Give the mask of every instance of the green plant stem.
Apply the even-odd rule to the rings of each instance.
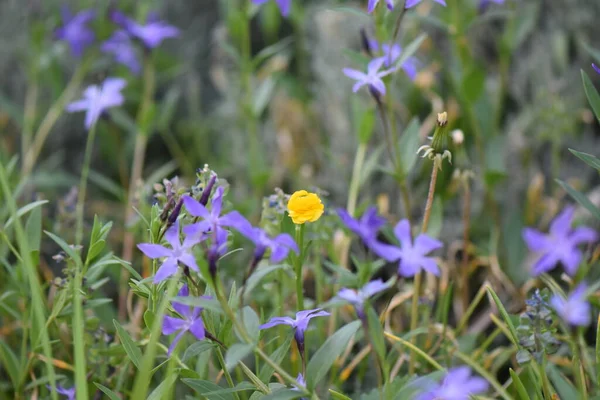
[[[42,148],[50,132],[58,119],[62,114],[67,103],[78,89],[85,76],[87,69],[88,62],[82,62],[76,69],[73,75],[64,90],[58,98],[52,105],[43,119],[33,138],[32,142],[23,161],[22,168],[22,177],[28,177],[36,163]]]
[[[85,322],[83,312],[81,288],[82,284],[82,265],[75,265],[76,271],[72,282],[73,310],[73,320],[72,327],[74,351],[75,369],[75,376],[76,396],[77,400],[87,400],[89,397],[86,376],[87,372],[85,346],[84,329]]]
[[[463,217],[463,250],[461,266],[459,274],[461,285],[460,287],[463,311],[469,302],[470,289],[469,286],[469,256],[468,252],[469,244],[470,222],[471,202],[471,194],[469,178],[464,176],[463,186],[464,190]],[[483,288],[481,292],[484,292]]]
[[[97,128],[97,124],[95,122],[91,127],[88,134],[85,150],[83,163],[79,186],[76,210],[76,224],[75,245],[81,245],[83,237],[84,211],[84,206],[87,188],[87,181],[91,165],[91,160],[94,142]]]
[[[35,119],[39,85],[37,79],[38,75],[36,70],[33,74],[32,81],[28,86],[25,98],[24,109],[24,114],[22,134],[21,145],[21,159],[25,160],[30,146],[33,133],[33,127]]]
[[[295,236],[296,242],[300,251],[299,255],[295,257],[294,262],[294,269],[296,277],[297,312],[298,311],[304,310],[303,279],[302,270],[304,258],[304,229],[305,224],[300,224],[295,226]]]
[[[0,185],[4,198],[4,203],[9,210],[14,222],[15,231],[21,254],[23,260],[24,272],[29,284],[29,293],[31,297],[32,320],[38,328],[37,332],[30,335],[31,347],[33,350],[39,346],[41,340],[42,350],[45,357],[46,372],[51,388],[51,396],[53,400],[57,400],[58,396],[55,390],[56,386],[56,375],[52,361],[53,359],[48,330],[43,329],[46,319],[46,308],[43,298],[42,290],[38,275],[36,266],[29,255],[31,254],[29,243],[25,230],[21,221],[17,214],[17,206],[11,191],[6,170],[2,162],[0,162]]]
[[[228,370],[221,350],[219,346],[217,346],[216,349],[216,353],[218,360],[222,367],[224,375],[230,387],[233,388],[235,387],[235,384]],[[236,399],[240,400],[240,398],[237,392],[232,393]]]
[[[363,169],[366,153],[367,147],[367,143],[359,143],[355,156],[352,173],[351,179],[349,187],[349,192],[347,204],[346,208],[349,214],[353,216],[356,209],[358,194],[360,189],[361,177],[361,173]]]

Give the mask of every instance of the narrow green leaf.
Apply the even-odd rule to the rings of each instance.
[[[158,385],[150,394],[146,400],[160,400],[167,397],[167,393],[171,388],[175,382],[177,378],[177,373],[171,374]]]
[[[580,192],[571,187],[569,184],[561,180],[557,179],[556,181],[562,186],[565,191],[581,205],[587,209],[595,218],[600,219],[600,209],[593,204],[587,197]]]
[[[395,70],[399,70],[402,65],[415,53],[423,42],[427,37],[429,35],[422,33],[415,39],[403,49],[402,54],[396,62],[394,68]]]
[[[512,386],[518,395],[518,397],[514,400],[529,400],[530,398],[525,387],[522,382],[520,378],[512,368],[509,369],[509,370],[511,378],[512,378],[512,385],[508,387],[510,388]]]
[[[138,369],[140,368],[142,356],[142,352],[137,346],[128,333],[119,323],[117,320],[113,320],[113,323],[116,329],[122,345],[130,359]]]
[[[186,305],[196,307],[201,307],[208,310],[218,313],[224,313],[219,303],[216,299],[211,299],[200,297],[194,297],[190,296],[188,297],[184,297],[176,296],[172,301]]]
[[[260,282],[264,278],[271,273],[277,270],[287,268],[285,269],[289,269],[289,265],[283,264],[278,265],[274,265],[263,267],[258,268],[248,279],[246,283],[246,289],[245,287],[244,297],[247,298],[252,291]]]
[[[10,378],[15,388],[19,386],[19,363],[17,357],[8,345],[2,340],[0,340],[0,360],[2,365],[6,371]]]
[[[270,394],[265,396],[260,399],[262,400],[291,400],[300,398],[303,396],[301,392],[290,389],[283,389],[281,390],[275,391]]]
[[[37,207],[33,209],[26,222],[25,228],[27,237],[29,241],[30,247],[31,252],[39,252],[40,248],[41,241],[42,223],[42,214],[41,207]]]
[[[199,341],[194,343],[188,347],[184,353],[182,360],[184,363],[191,359],[215,347],[215,344],[206,340],[202,340],[204,341]]]
[[[19,218],[36,208],[49,202],[47,201],[49,200],[40,200],[28,204],[24,206],[19,209],[18,210],[16,214],[18,218]],[[14,222],[14,216],[11,216],[6,222],[4,225],[3,229],[8,229]]]
[[[419,120],[415,117],[410,122],[402,134],[398,144],[398,150],[401,157],[402,170],[405,175],[409,174],[418,158],[417,151],[419,147],[419,136],[420,124]]]
[[[581,398],[580,394],[577,389],[573,386],[555,366],[548,363],[547,370],[548,377],[552,383],[553,387],[555,388],[558,393],[560,399],[574,399]],[[580,363],[576,363],[574,367],[579,369]]]
[[[307,368],[306,380],[308,388],[314,389],[321,379],[323,379],[337,358],[342,354],[351,338],[356,332],[361,325],[360,321],[354,321],[346,325],[330,336],[309,361]]]
[[[587,153],[581,152],[571,149],[569,149],[570,152],[592,167],[599,171],[600,171],[600,159],[592,155]]]
[[[191,379],[185,378],[181,380],[187,385],[197,392],[205,397],[210,400],[233,400],[234,398],[231,393],[218,393],[219,391],[225,389],[220,386],[210,381],[203,380],[199,379]],[[214,395],[207,395],[207,393],[212,393],[210,392],[218,392]]]
[[[226,368],[229,370],[233,369],[236,365],[248,355],[253,351],[254,345],[250,344],[240,343],[235,343],[228,349],[226,354],[225,359]]]
[[[368,322],[369,338],[374,348],[380,362],[383,366],[385,363],[385,358],[386,350],[385,339],[383,333],[383,331],[379,317],[375,311],[372,306],[367,306],[367,318]]]
[[[594,86],[591,80],[585,71],[581,70],[582,79],[585,93],[587,97],[593,112],[600,123],[600,95]]]
[[[513,344],[520,348],[518,339],[518,335],[515,327],[510,317],[510,316],[501,302],[499,298],[493,289],[488,285],[486,288],[489,294],[490,294],[500,313],[507,325],[508,326],[511,337],[509,338]]]
[[[121,400],[121,397],[114,392],[110,389],[100,384],[101,383],[94,382],[94,385],[99,389],[105,394],[109,397],[110,400]]]
[[[340,400],[352,400],[351,398],[343,394],[332,389],[329,389],[329,393],[330,393],[333,399]]]
[[[43,231],[47,235],[58,244],[61,248],[76,264],[77,265],[81,265],[81,260],[78,253],[61,238],[47,231]]]
[[[248,334],[253,341],[257,343],[260,333],[260,328],[259,330],[260,322],[259,317],[251,307],[247,306],[241,310],[241,314],[240,318]]]
[[[272,360],[277,364],[281,364],[285,357],[289,355],[289,351],[294,335],[293,333],[290,333],[282,345],[270,355],[271,360]],[[273,374],[274,370],[269,364],[265,364],[258,375],[259,379],[264,382],[268,382]]]

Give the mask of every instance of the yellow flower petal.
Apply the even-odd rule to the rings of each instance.
[[[292,220],[296,224],[303,224],[307,222],[316,222],[324,212],[324,206],[316,193],[310,193],[305,190],[300,190],[293,193],[289,200],[287,205],[289,214]]]

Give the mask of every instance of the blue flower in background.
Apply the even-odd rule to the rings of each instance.
[[[574,289],[572,293],[565,299],[555,294],[550,300],[550,303],[560,317],[571,326],[588,326],[591,322],[591,306],[586,300],[586,285],[582,283]]]
[[[85,89],[83,95],[83,99],[78,100],[67,105],[66,110],[70,112],[86,111],[85,122],[85,127],[88,129],[97,122],[99,118],[106,109],[122,105],[124,101],[121,91],[126,85],[126,80],[119,78],[106,78],[102,84],[98,85],[92,85]]]
[[[372,13],[379,2],[381,0],[369,0],[368,3],[367,7],[367,11],[368,13]],[[394,5],[392,0],[385,0],[388,9],[391,10],[394,8]]]
[[[295,341],[302,356],[304,356],[304,343],[305,331],[307,330],[309,321],[315,317],[324,316],[328,316],[331,314],[321,309],[312,309],[310,310],[304,310],[296,313],[296,318],[286,317],[273,317],[266,323],[260,326],[260,329],[267,329],[281,324],[292,326],[295,330]]]
[[[395,62],[399,59],[402,53],[402,47],[398,44],[384,44],[380,46],[376,40],[370,40],[369,45],[372,51],[378,52],[381,48],[383,55],[374,59],[378,59],[380,58],[384,60],[384,66],[388,68],[392,67]],[[405,60],[401,67],[411,80],[415,80],[418,70],[419,64],[420,64],[417,58],[412,55]]]
[[[255,244],[254,258],[257,262],[261,260],[268,249],[271,249],[270,261],[273,263],[278,263],[284,260],[288,255],[291,250],[298,255],[299,251],[297,244],[289,234],[283,233],[271,238],[262,228],[254,227],[248,222],[245,224],[239,222],[233,227],[239,232]]]
[[[129,35],[123,30],[115,31],[112,36],[101,45],[101,51],[108,54],[112,54],[116,62],[126,66],[131,72],[137,75],[141,70],[141,65],[138,59],[135,47]]]
[[[202,308],[200,307],[193,307],[182,304],[173,301],[172,305],[175,310],[182,318],[178,318],[169,316],[164,317],[162,328],[162,333],[165,335],[170,335],[176,332],[178,332],[168,349],[167,355],[170,355],[185,333],[189,331],[191,333],[199,340],[204,340],[206,334],[204,324],[201,316]],[[180,290],[178,294],[179,297],[187,297],[189,293],[188,285],[184,285]],[[209,298],[211,297],[203,296],[205,298]]]
[[[593,229],[584,226],[573,229],[571,227],[575,209],[570,206],[564,209],[550,224],[549,234],[545,234],[533,228],[525,228],[522,234],[525,241],[530,250],[538,254],[538,258],[533,267],[532,272],[534,276],[552,270],[561,261],[567,273],[572,277],[577,271],[578,267],[582,260],[582,254],[577,245],[585,243],[592,243],[598,240],[598,235]]]
[[[358,317],[362,319],[365,317],[364,310],[365,303],[369,298],[378,293],[387,289],[387,285],[380,279],[366,283],[359,291],[353,289],[343,288],[338,292],[337,297],[350,303],[355,307]]]
[[[291,0],[275,0],[276,3],[279,9],[282,16],[284,17],[288,17],[291,11]],[[261,5],[269,1],[270,0],[252,0],[252,3],[259,5]]]
[[[347,76],[357,81],[353,87],[353,92],[357,92],[362,87],[366,85],[375,96],[381,95],[385,95],[386,91],[385,85],[381,78],[393,72],[389,70],[385,71],[379,71],[385,62],[382,58],[372,60],[368,65],[366,73],[354,69],[346,68],[343,69],[343,73]]]
[[[387,253],[388,245],[378,241],[377,236],[379,229],[385,224],[386,220],[382,217],[377,215],[377,209],[374,207],[370,207],[365,212],[360,219],[355,219],[350,216],[346,210],[341,208],[337,210],[338,215],[346,227],[359,236],[363,242],[368,248],[381,257],[384,258]]]
[[[600,67],[599,67],[593,63],[592,62],[592,66],[594,70],[600,74]]]
[[[82,55],[86,47],[93,43],[95,39],[94,32],[86,25],[95,18],[95,12],[92,10],[85,10],[80,12],[73,16],[70,10],[67,6],[63,6],[61,10],[63,25],[55,30],[55,37],[68,43],[74,56],[79,57]]]
[[[408,9],[413,7],[420,3],[423,0],[407,0],[405,4],[405,9]],[[445,0],[433,0],[436,2],[444,6],[447,6]]]
[[[179,36],[179,29],[164,22],[158,19],[155,14],[149,14],[145,25],[140,24],[124,15],[124,14],[118,11],[113,11],[111,15],[112,20],[122,28],[130,35],[139,40],[149,49],[155,48],[161,44],[163,40]]]
[[[66,388],[60,385],[56,385],[56,391],[57,393],[62,395],[67,396],[67,400],[76,400],[76,387],[74,386],[71,388]],[[50,390],[52,390],[50,385],[46,385],[46,387]]]
[[[425,392],[417,396],[415,400],[469,400],[471,396],[483,393],[488,390],[488,384],[486,380],[480,377],[473,377],[470,368],[465,366],[461,366],[449,370],[446,375],[440,383],[436,384]]]

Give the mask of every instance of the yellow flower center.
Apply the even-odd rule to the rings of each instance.
[[[295,224],[303,224],[306,222],[314,222],[320,218],[324,210],[324,206],[317,194],[308,192],[305,190],[300,190],[292,194],[287,204],[289,215]]]

